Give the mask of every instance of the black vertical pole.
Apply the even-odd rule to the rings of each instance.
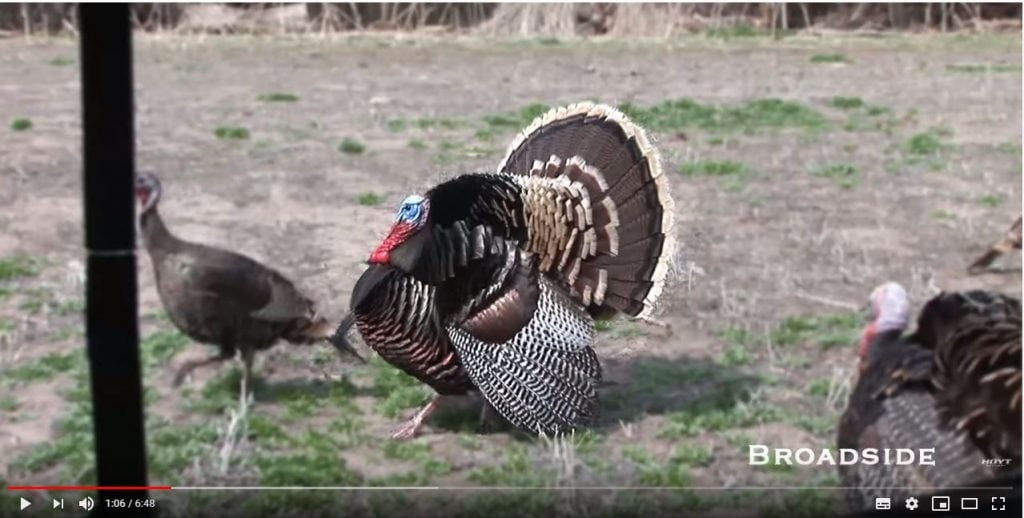
[[[97,480],[100,486],[147,486],[142,389],[139,350],[134,222],[134,120],[130,4],[82,4],[79,9],[84,145],[84,204],[85,242],[87,250],[86,307],[87,346],[92,390]],[[104,498],[147,498],[147,492],[100,489],[94,512],[105,515]],[[148,508],[134,508],[131,515],[149,516]]]

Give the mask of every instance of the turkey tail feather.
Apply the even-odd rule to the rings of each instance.
[[[581,103],[552,110],[539,117],[515,139],[498,168],[499,173],[514,175],[522,186],[529,238],[526,248],[540,257],[540,271],[560,277],[576,298],[582,300],[592,314],[607,315],[609,308],[635,316],[649,316],[662,292],[674,250],[674,206],[660,157],[644,130],[631,121],[621,112],[609,106],[590,103]],[[618,265],[613,275],[604,265]]]

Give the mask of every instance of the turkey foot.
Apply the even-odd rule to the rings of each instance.
[[[393,439],[406,440],[413,438],[418,432],[423,425],[423,421],[433,413],[437,408],[441,396],[435,396],[432,400],[423,407],[410,419],[405,423],[396,431],[391,436]]]
[[[179,387],[187,377],[197,368],[225,361],[231,359],[234,355],[234,349],[221,349],[220,353],[203,359],[191,360],[183,363],[176,373],[173,382],[172,387]]]
[[[634,320],[638,321],[651,326],[660,328],[664,330],[665,336],[670,336],[673,334],[673,330],[671,324],[649,317],[635,317]]]

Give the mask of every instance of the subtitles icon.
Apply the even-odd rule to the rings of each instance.
[[[875,497],[875,510],[887,510],[891,509],[891,499],[888,497]]]
[[[945,512],[950,511],[950,497],[946,496],[931,496],[931,507],[932,511],[940,511]]]
[[[962,510],[979,510],[979,502],[978,498],[972,497],[962,497],[960,506]]]

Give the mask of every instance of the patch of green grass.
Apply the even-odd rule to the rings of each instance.
[[[496,137],[496,134],[494,130],[490,128],[480,128],[475,133],[475,137],[479,140],[483,142],[490,143],[494,141]]]
[[[858,109],[864,106],[864,101],[858,97],[851,97],[838,96],[831,98],[829,105],[836,108],[846,110]]]
[[[677,131],[687,128],[696,128],[710,132],[737,132],[752,133],[762,129],[800,128],[805,129],[819,129],[827,125],[827,119],[815,110],[798,103],[776,99],[760,99],[733,106],[724,106],[704,104],[688,98],[669,100],[650,107],[642,107],[628,103],[621,104],[620,109],[639,124],[653,131]]]
[[[891,111],[889,108],[881,106],[872,105],[867,108],[866,114],[870,116],[875,117],[888,113]]]
[[[148,335],[141,340],[140,344],[141,354],[144,366],[147,370],[159,368],[166,366],[171,358],[184,349],[189,342],[189,340],[186,336],[175,330],[161,330]]]
[[[936,209],[931,212],[930,216],[935,219],[956,219],[956,215],[948,211],[941,209]]]
[[[12,473],[29,474],[36,473],[58,465],[62,467],[62,480],[66,480],[70,483],[95,483],[93,433],[91,399],[84,355],[79,354],[75,363],[74,378],[71,388],[61,393],[67,404],[56,424],[53,439],[36,445],[16,456],[9,465],[9,469]]]
[[[422,140],[418,139],[410,139],[407,144],[411,149],[418,150],[422,150],[427,149],[428,145]]]
[[[209,423],[187,426],[174,426],[161,418],[155,418],[149,423],[147,437],[147,460],[149,471],[158,481],[177,482],[182,472],[193,464],[196,459],[213,454],[218,435],[216,425]]]
[[[72,65],[76,63],[75,59],[70,57],[63,56],[59,56],[47,61],[52,66],[56,66],[60,67]]]
[[[250,133],[248,129],[242,127],[232,126],[222,126],[215,128],[214,135],[218,138],[224,140],[244,140],[250,138]]]
[[[536,42],[541,45],[557,45],[561,44],[561,40],[556,37],[540,37],[535,39]]]
[[[831,380],[824,378],[819,378],[811,381],[807,386],[807,391],[809,395],[820,397],[827,397],[830,391],[831,385]]]
[[[858,171],[853,165],[847,164],[830,164],[817,167],[811,172],[815,176],[830,179],[839,186],[844,189],[850,189],[855,187],[859,181]]]
[[[347,468],[344,460],[334,455],[325,455],[314,449],[304,451],[279,454],[262,454],[255,457],[254,463],[260,471],[260,485],[272,486],[348,486],[360,484],[361,478],[359,474]]]
[[[369,361],[373,385],[373,394],[379,398],[378,409],[385,416],[393,418],[406,409],[419,407],[427,402],[429,398],[429,393],[421,382],[378,358],[374,358]]]
[[[953,72],[964,73],[1006,73],[1021,72],[1021,65],[1017,64],[951,64],[946,66],[946,70]]]
[[[863,317],[855,312],[846,313],[787,317],[770,332],[768,337],[775,345],[784,346],[813,343],[825,349],[848,346],[856,342],[859,333],[863,325]]]
[[[528,450],[523,445],[513,443],[506,449],[502,464],[497,466],[486,466],[474,469],[468,476],[468,480],[487,486],[520,486],[543,487],[549,485],[553,478],[553,474],[550,470],[539,468],[530,461]]]
[[[3,372],[4,377],[13,381],[32,382],[48,380],[61,373],[69,372],[78,362],[84,361],[80,354],[75,354],[71,352],[54,352],[23,364],[11,367]]]
[[[905,146],[907,151],[912,155],[934,155],[945,147],[935,132],[929,131],[930,132],[919,133],[912,136],[907,142]]]
[[[851,63],[852,61],[847,55],[839,53],[819,53],[811,56],[809,61],[812,63]]]
[[[667,422],[659,436],[667,438],[691,437],[705,431],[714,432],[739,427],[743,427],[774,420],[777,413],[775,408],[762,402],[752,400],[755,387],[759,384],[760,379],[726,370],[719,366],[706,365],[691,367],[688,372],[676,369],[676,378],[671,381],[654,379],[645,381],[646,385],[660,382],[661,391],[665,387],[680,386],[684,383],[701,388],[682,409],[667,413]]]
[[[442,476],[450,472],[452,468],[446,461],[439,459],[433,454],[429,445],[423,443],[391,441],[384,444],[382,451],[385,458],[416,463],[421,468],[416,477],[417,481],[426,481],[433,477]]]
[[[429,130],[437,128],[448,130],[452,130],[460,128],[466,125],[465,122],[457,119],[447,118],[421,118],[414,121],[413,124],[418,128],[424,130]]]
[[[711,464],[713,457],[712,450],[705,446],[698,444],[691,444],[683,443],[676,445],[671,456],[671,461],[692,466],[706,466]]]
[[[679,167],[681,175],[688,176],[733,176],[749,174],[750,170],[744,163],[728,160],[717,161],[713,160],[701,160],[682,164]]]
[[[27,118],[20,117],[12,120],[10,124],[10,129],[17,132],[26,131],[33,127],[33,123],[31,119]]]
[[[1022,150],[1022,145],[1018,142],[1002,142],[996,146],[996,150],[1001,153],[1017,156],[1020,157]]]
[[[17,410],[20,406],[20,404],[12,393],[5,393],[0,394],[0,412],[13,412]]]
[[[753,359],[753,357],[745,347],[735,344],[727,346],[725,350],[717,357],[717,361],[724,365],[732,367],[744,366],[750,364]]]
[[[408,126],[408,122],[403,119],[391,119],[386,122],[387,129],[392,132],[401,132],[406,130]]]
[[[366,148],[365,145],[358,141],[350,138],[346,138],[339,144],[338,149],[341,153],[352,155],[356,155],[364,153]]]
[[[374,206],[380,204],[384,199],[384,197],[375,193],[371,192],[366,192],[360,194],[357,198],[357,203],[364,206]]]
[[[996,208],[1000,206],[1004,201],[1002,196],[994,194],[987,194],[989,195],[984,195],[977,198],[977,202],[981,205],[985,207],[992,208]]]
[[[289,418],[299,420],[311,417],[316,414],[320,406],[315,395],[307,391],[296,390],[291,393],[289,398],[285,402],[286,413]]]
[[[536,118],[549,110],[549,106],[539,103],[533,103],[513,112],[485,116],[482,121],[491,128],[516,131],[527,126]]]
[[[271,92],[262,94],[257,97],[257,100],[263,102],[296,102],[300,99],[298,96],[290,93],[280,92]]]
[[[611,330],[614,326],[614,322],[611,320],[603,319],[593,321],[595,325],[595,330],[598,332],[606,332]]]
[[[624,457],[632,462],[636,470],[636,478],[640,485],[649,486],[683,488],[691,485],[691,471],[694,466],[706,465],[710,463],[712,458],[711,451],[703,446],[695,445],[684,445],[675,447],[666,464],[658,463],[650,453],[636,446],[625,446],[622,451]],[[691,508],[690,504],[684,507]]]
[[[185,401],[184,406],[188,411],[210,414],[221,414],[227,409],[237,404],[239,397],[242,372],[239,368],[227,368],[226,364],[210,381],[203,385],[198,394],[188,394]],[[258,390],[259,386],[254,386],[253,390]],[[251,387],[256,384],[250,383]]]
[[[294,445],[296,439],[289,434],[282,425],[267,416],[257,414],[248,416],[246,427],[248,438],[252,441],[258,442],[262,447],[275,446],[289,446]]]
[[[756,343],[759,337],[757,334],[746,329],[732,327],[723,329],[719,334],[722,338],[726,340],[729,344],[747,347]]]
[[[29,256],[23,255],[17,255],[0,258],[0,281],[4,281],[19,278],[36,276],[39,272],[39,261]]]

